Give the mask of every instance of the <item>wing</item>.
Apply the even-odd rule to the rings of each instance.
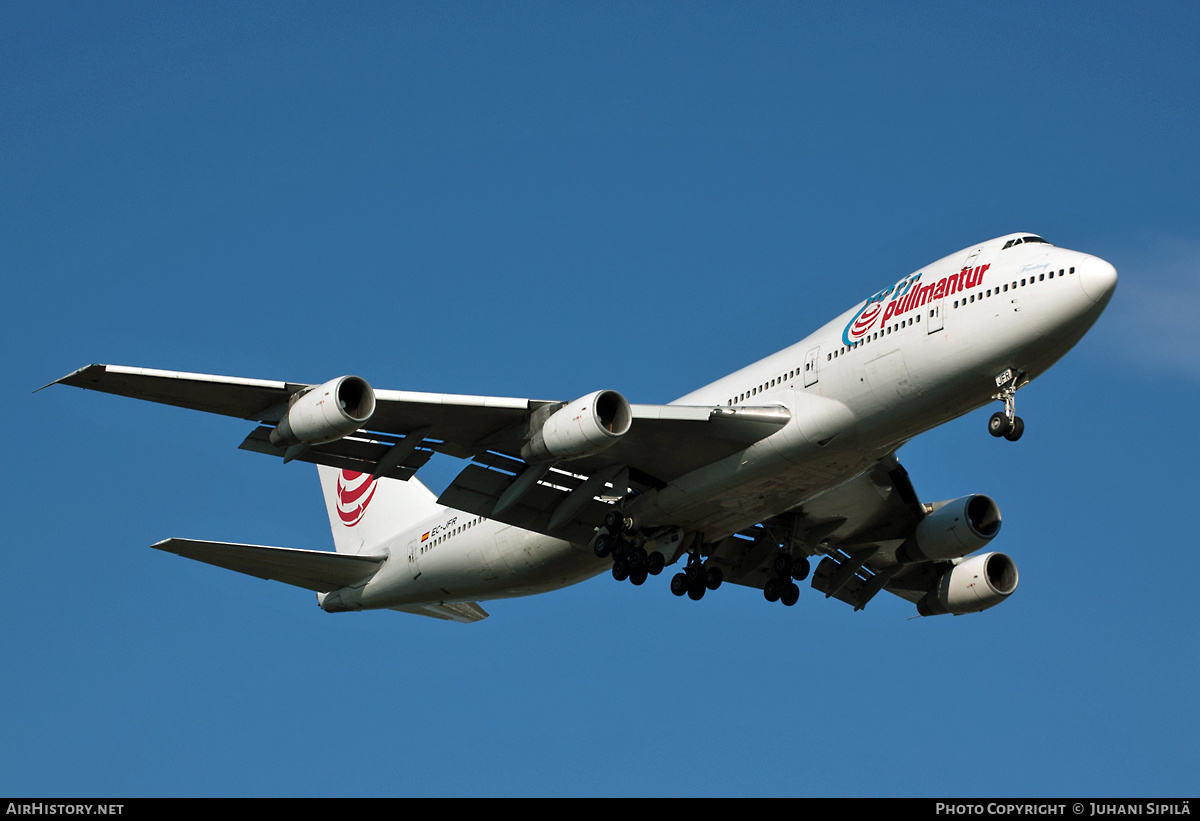
[[[532,399],[371,390],[373,411],[360,425],[350,413],[346,429],[298,443],[276,433],[290,419],[292,429],[303,425],[309,412],[317,416],[328,411],[318,395],[335,390],[347,377],[320,385],[208,375],[108,365],[91,365],[52,382],[260,422],[242,443],[242,449],[398,479],[407,480],[436,452],[473,460],[438,501],[451,507],[575,541],[589,541],[608,506],[596,497],[664,485],[686,473],[740,451],[784,426],[791,416],[784,407],[626,405],[629,424],[626,432],[601,450],[530,460],[529,444],[543,435],[569,403]]]
[[[249,434],[241,445],[242,449],[405,480],[411,477],[436,450],[460,457],[471,457],[473,450],[460,444],[480,441],[524,420],[534,409],[549,403],[520,399],[387,391],[376,392],[377,408],[368,428],[356,429],[336,441],[311,445],[289,456],[288,447],[271,444],[270,435],[297,399],[319,386],[306,384],[96,364],[82,368],[52,383],[66,385],[264,423]]]
[[[923,599],[954,563],[950,560],[913,560],[912,546],[920,523],[940,505],[922,505],[903,466],[892,453],[857,477],[814,498],[793,511],[732,536],[717,545],[708,562],[720,567],[727,581],[761,589],[778,573],[773,566],[781,545],[790,543],[813,556],[822,556],[812,576],[812,588],[861,609],[882,589],[915,603]]]

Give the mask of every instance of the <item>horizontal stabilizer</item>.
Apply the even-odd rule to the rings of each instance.
[[[462,623],[471,623],[486,619],[490,615],[474,602],[448,602],[450,603],[396,606],[388,609],[411,614],[425,616]]]
[[[265,579],[277,581],[318,592],[327,592],[353,584],[374,575],[386,557],[342,554],[332,552],[172,538],[155,544],[154,548],[206,563]]]

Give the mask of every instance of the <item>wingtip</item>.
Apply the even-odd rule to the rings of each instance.
[[[73,371],[34,390],[33,394],[56,384],[66,384],[71,385],[74,384],[68,381],[94,368],[103,368],[108,367],[98,363],[94,363]]]

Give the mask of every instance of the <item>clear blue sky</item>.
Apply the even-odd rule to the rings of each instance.
[[[4,489],[0,794],[67,795],[1196,795],[1200,753],[1195,480],[1200,392],[1199,7],[1194,3],[357,3],[6,3],[0,6],[0,237],[8,474]],[[909,443],[900,455],[925,501],[988,492],[1006,517],[997,545],[1019,563],[1022,587],[1010,602],[979,616],[909,620],[911,605],[883,596],[860,614],[805,587],[796,608],[767,604],[757,591],[727,587],[696,604],[669,595],[666,574],[639,589],[604,576],[557,594],[485,605],[493,617],[470,627],[392,613],[324,615],[309,593],[149,550],[162,537],[181,536],[324,549],[331,545],[314,469],[238,451],[245,423],[69,389],[31,390],[91,361],[312,382],[354,372],[385,388],[567,399],[611,387],[640,402],[666,402],[793,341],[901,276],[978,240],[1024,230],[1113,261],[1122,279],[1110,310],[1072,354],[1019,396],[1028,431],[1016,446],[987,436],[984,410]],[[431,465],[430,484],[440,490],[455,466]]]

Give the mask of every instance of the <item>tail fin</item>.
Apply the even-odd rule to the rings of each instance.
[[[340,553],[354,554],[378,552],[383,543],[407,527],[433,514],[437,507],[435,495],[414,477],[404,481],[386,478],[372,479],[370,474],[317,465],[336,551]]]

